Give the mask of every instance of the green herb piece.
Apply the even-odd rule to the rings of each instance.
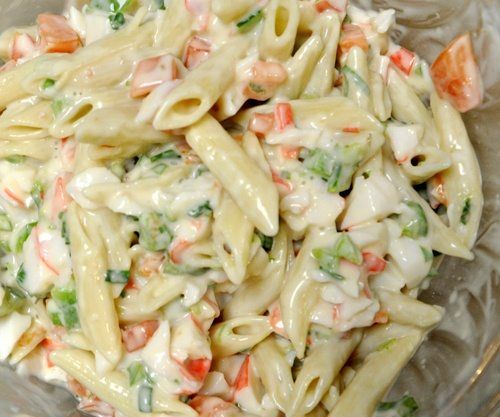
[[[263,234],[259,231],[257,231],[257,235],[259,238],[260,239],[262,248],[268,253],[270,252],[273,246],[273,237],[267,236]]]
[[[162,269],[164,273],[175,275],[188,275],[197,276],[202,275],[207,272],[210,268],[193,268],[187,265],[178,265],[171,262],[164,262]]]
[[[51,308],[51,314],[58,315],[59,321],[62,325],[68,329],[72,329],[79,326],[79,321],[77,307],[77,301],[76,290],[71,287],[54,287],[51,292],[52,301],[56,304],[55,308]]]
[[[167,249],[172,239],[172,236],[170,232],[164,216],[153,212],[151,213],[142,214],[139,218],[139,244],[146,249],[154,251],[158,251]]]
[[[358,143],[354,143],[347,145],[336,145],[331,152],[317,148],[310,150],[304,157],[304,165],[308,170],[321,177],[328,185],[328,191],[335,193],[342,192],[350,188],[353,174],[366,154],[366,147]]]
[[[155,165],[152,169],[157,175],[161,175],[165,170],[167,167],[167,165],[163,163],[162,163]]]
[[[162,159],[178,159],[182,157],[179,153],[172,149],[168,149],[160,153],[150,156],[149,158],[151,162],[155,162]]]
[[[466,225],[468,222],[470,214],[471,208],[472,208],[471,199],[472,198],[468,197],[465,200],[464,205],[461,212],[460,221],[463,225]]]
[[[61,114],[63,110],[66,105],[66,100],[64,99],[54,99],[51,104],[51,108],[53,112],[56,117]]]
[[[159,10],[163,10],[167,9],[165,7],[164,0],[154,0],[154,2]]]
[[[207,200],[202,204],[195,208],[191,209],[188,211],[188,215],[191,217],[197,218],[201,216],[201,215],[205,215],[209,216],[211,215],[213,211],[210,205],[210,202]]]
[[[348,66],[347,65],[342,68],[342,72],[349,83],[351,81],[361,90],[363,94],[368,95],[370,95],[370,90],[368,85],[358,73]],[[348,94],[348,90],[347,89],[347,93],[346,96]]]
[[[55,80],[48,78],[47,78],[43,81],[42,86],[42,90],[45,90],[50,88],[54,86],[56,82]]]
[[[21,252],[22,249],[25,242],[28,238],[30,236],[32,229],[37,225],[37,221],[32,223],[26,224],[21,230],[18,236],[18,238],[15,247],[15,252]]]
[[[0,317],[3,317],[17,310],[21,309],[24,305],[26,301],[26,297],[22,292],[15,288],[11,287],[4,287],[4,296],[1,304],[0,305]]]
[[[363,261],[362,255],[360,251],[347,234],[343,233],[337,241],[334,247],[333,252],[334,255],[347,260],[357,265],[361,265]]]
[[[17,272],[16,277],[16,281],[21,285],[23,284],[26,278],[26,272],[22,263],[21,265]]]
[[[413,213],[413,215],[409,222],[405,224],[402,231],[402,235],[414,239],[427,236],[428,232],[428,223],[423,208],[417,203],[410,201],[405,203],[411,210]]]
[[[111,283],[121,283],[119,284],[127,283],[130,277],[130,271],[128,270],[107,270],[105,278],[105,281]]]
[[[36,180],[35,181],[31,190],[31,196],[37,208],[40,208],[42,204],[43,198],[43,192],[44,194],[43,186],[40,181]]]
[[[317,248],[312,251],[313,257],[317,260],[319,265],[319,269],[325,272],[333,278],[339,280],[344,280],[345,278],[337,272],[339,267],[339,258],[333,254],[329,249],[321,248]]]
[[[65,212],[60,212],[58,216],[61,221],[61,236],[64,240],[67,245],[71,244],[70,243],[69,231],[68,230],[67,225]]]
[[[249,85],[248,85],[251,90],[257,93],[261,93],[265,92],[265,88],[262,86],[253,82],[250,82]]]
[[[151,413],[152,411],[152,393],[153,389],[151,386],[147,385],[142,385],[139,387],[138,394],[138,405],[139,411],[146,413]]]
[[[0,251],[1,251],[6,254],[6,253],[10,253],[11,251],[10,247],[9,242],[8,242],[4,240],[0,240]]]
[[[363,261],[362,255],[360,251],[347,234],[343,233],[338,239],[333,247],[329,248],[319,248],[313,249],[312,254],[313,256],[318,262],[320,270],[324,271],[332,277],[339,280],[343,280],[345,278],[337,272],[338,270],[341,258],[345,259],[357,265],[361,265]]]
[[[209,171],[208,168],[204,165],[199,165],[195,170],[193,176],[193,178],[197,178],[205,173]]]
[[[63,326],[63,324],[58,313],[56,312],[50,312],[49,315],[50,319],[54,325],[59,326]]]
[[[415,75],[422,76],[423,75],[422,64],[420,63],[414,67],[414,73]]]
[[[425,262],[430,262],[432,261],[434,257],[431,250],[430,250],[423,246],[420,246]]]
[[[377,351],[389,350],[391,347],[397,340],[398,339],[392,338],[384,342],[379,345],[376,350]]]
[[[0,231],[8,231],[6,232],[12,231],[13,227],[11,222],[7,214],[5,213],[0,213]]]
[[[123,12],[119,12],[115,14],[110,16],[109,17],[110,24],[113,30],[117,30],[121,28],[125,23],[125,18]]]
[[[260,9],[255,12],[251,14],[236,24],[237,28],[240,33],[245,33],[251,30],[256,24],[262,20],[263,16],[263,12]]]
[[[391,402],[382,402],[377,406],[377,411],[383,411],[392,410],[396,411],[397,415],[401,417],[414,417],[419,407],[414,398],[408,395],[404,395],[400,400]]]
[[[129,385],[132,386],[137,384],[146,382],[152,384],[153,382],[143,363],[138,361],[136,361],[129,365],[127,370],[129,377]]]
[[[6,159],[9,163],[15,164],[18,164],[23,162],[26,160],[26,156],[22,155],[13,155],[6,157]]]

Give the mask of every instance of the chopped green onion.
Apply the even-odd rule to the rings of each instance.
[[[468,196],[465,200],[462,210],[460,218],[460,222],[464,225],[466,225],[468,222],[470,214],[472,204],[471,203],[471,198],[469,197]]]
[[[339,267],[339,258],[332,254],[330,250],[323,248],[317,248],[312,251],[313,257],[317,260],[319,265],[319,269],[325,272],[333,278],[339,280],[344,280],[345,278],[337,272]]]
[[[119,284],[127,283],[130,277],[130,271],[128,270],[107,270],[105,278],[105,281],[111,283],[121,283]]]
[[[42,89],[45,90],[54,86],[56,82],[55,80],[48,78],[47,78],[43,81],[42,85]]]
[[[66,219],[65,212],[60,212],[58,216],[61,221],[61,236],[64,240],[67,245],[69,245],[70,244],[69,231],[68,231]]]
[[[153,172],[154,172],[158,175],[160,175],[164,172],[167,167],[167,165],[163,163],[159,163],[161,164],[158,164],[152,168]]]
[[[0,213],[0,231],[12,231],[13,227],[12,228],[12,224],[6,213]]]
[[[264,250],[269,253],[271,250],[273,246],[273,237],[267,236],[263,234],[259,231],[257,231],[257,235],[259,238],[261,242],[261,245]]]
[[[119,12],[115,14],[110,16],[109,17],[110,24],[113,30],[117,30],[121,28],[125,23],[125,18],[123,12]]]
[[[193,177],[196,178],[197,178],[206,172],[208,172],[209,171],[207,167],[204,165],[199,165],[195,170]]]
[[[79,326],[79,318],[76,304],[77,300],[76,290],[74,288],[62,287],[54,287],[51,291],[51,296],[57,307],[55,311],[51,311],[52,314],[57,314],[60,324],[69,329],[72,329]]]
[[[346,65],[342,69],[342,71],[344,75],[348,81],[352,80],[365,95],[370,95],[370,90],[368,85],[367,84],[360,75],[356,73],[353,69]],[[347,88],[346,94],[347,96],[349,90],[349,86],[347,84],[346,88]]]
[[[146,249],[154,251],[158,251],[167,249],[172,239],[172,236],[163,215],[153,212],[151,213],[142,214],[139,218],[139,244]]]
[[[138,361],[136,361],[128,366],[127,370],[129,377],[129,385],[131,386],[135,385],[139,383],[146,383],[152,385],[154,382],[152,378],[143,363]]]
[[[397,415],[401,417],[414,417],[419,407],[414,398],[408,395],[404,395],[400,400],[391,402],[382,402],[377,406],[377,411],[383,411],[392,410],[396,411]]]
[[[155,155],[150,156],[149,158],[151,162],[155,162],[161,159],[177,159],[182,157],[179,153],[172,149],[168,149],[168,150],[162,152]]]
[[[43,186],[40,181],[36,180],[35,181],[31,191],[31,195],[36,206],[39,208],[41,207],[43,198]]]
[[[139,411],[147,413],[151,413],[152,411],[152,393],[153,389],[151,386],[147,385],[142,385],[139,387],[138,394],[138,405]]]
[[[208,268],[193,268],[189,266],[185,265],[177,265],[170,262],[164,262],[163,267],[163,272],[168,274],[175,275],[188,275],[197,276],[202,275],[208,271]]]
[[[202,215],[207,215],[207,216],[211,215],[213,210],[212,209],[209,201],[205,201],[204,203],[195,208],[191,209],[188,211],[188,215],[191,217],[197,218],[201,216]]]
[[[122,161],[115,161],[110,164],[109,168],[113,174],[117,176],[118,178],[122,179],[126,172]]]
[[[10,247],[9,242],[8,242],[4,240],[0,240],[0,250],[4,253],[10,253],[11,251]]]
[[[62,99],[54,99],[51,104],[51,108],[55,116],[58,116],[63,110],[66,104],[66,100]]]
[[[391,338],[384,342],[379,345],[376,350],[377,351],[389,350],[393,344],[398,340],[394,338]]]
[[[308,170],[321,177],[328,185],[328,191],[335,193],[344,191],[350,188],[353,174],[366,154],[366,147],[358,143],[352,143],[348,145],[336,145],[332,151],[327,151],[322,149],[316,148],[309,151],[304,155],[304,165]]]
[[[18,164],[23,162],[26,160],[26,156],[22,155],[14,155],[6,157],[6,160],[10,163],[14,164]]]
[[[50,312],[49,315],[51,321],[54,325],[59,326],[63,326],[63,324],[58,313],[56,312]]]
[[[26,301],[26,297],[22,292],[15,288],[11,287],[4,287],[4,296],[2,301],[0,305],[0,317],[3,317],[23,307]]]
[[[357,265],[361,265],[363,262],[363,258],[361,253],[357,246],[353,242],[347,234],[343,233],[337,241],[335,245],[332,253],[340,258],[343,258]]]
[[[154,2],[159,10],[163,10],[167,9],[165,7],[164,0],[154,0]]]
[[[249,31],[263,18],[263,14],[262,10],[257,10],[257,11],[251,14],[236,24],[237,28],[240,33],[245,33]]]
[[[26,224],[21,230],[19,234],[18,239],[15,246],[15,251],[19,253],[22,249],[25,242],[28,238],[30,236],[32,229],[37,225],[37,221],[32,223]]]
[[[420,246],[420,248],[422,252],[425,262],[429,262],[433,260],[434,256],[433,257],[432,251],[423,246]]]
[[[20,285],[23,284],[26,278],[26,272],[24,268],[24,267],[23,263],[18,270],[16,276],[16,280]]]
[[[414,74],[421,76],[423,75],[422,66],[422,64],[420,63],[414,67]]]
[[[413,216],[408,223],[404,226],[402,231],[402,235],[414,239],[427,236],[428,232],[428,223],[423,208],[417,203],[410,201],[405,203],[411,210],[413,212]]]

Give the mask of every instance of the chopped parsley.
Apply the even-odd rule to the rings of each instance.
[[[464,225],[468,223],[472,206],[470,197],[467,197],[464,202],[460,218],[460,222]]]
[[[246,17],[242,20],[237,23],[236,26],[239,32],[241,33],[245,33],[249,31],[258,23],[262,20],[263,16],[263,12],[260,9]]]

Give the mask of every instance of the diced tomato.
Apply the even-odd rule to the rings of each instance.
[[[387,311],[385,310],[379,310],[375,315],[373,321],[374,323],[383,324],[387,323],[389,319],[389,316]]]
[[[363,51],[368,52],[369,48],[368,42],[362,30],[358,25],[352,24],[343,24],[339,44],[341,54],[347,54],[352,47],[356,46],[360,47]]]
[[[115,410],[112,406],[96,397],[89,398],[85,398],[78,404],[77,409],[83,411],[87,414],[94,415],[102,417],[116,417]]]
[[[404,73],[409,76],[411,72],[416,60],[415,54],[403,47],[400,47],[397,51],[390,55],[390,59],[392,63]]]
[[[35,42],[30,35],[24,33],[16,34],[12,42],[11,51],[11,59],[16,60],[29,56],[32,56],[36,50]]]
[[[191,242],[181,239],[183,240],[178,240],[174,242],[170,249],[169,254],[172,261],[177,264],[182,262],[182,255],[185,250],[191,246]]]
[[[275,123],[276,130],[280,132],[285,130],[288,127],[294,127],[293,112],[292,106],[288,103],[279,103],[275,105],[274,111],[274,115]]]
[[[39,226],[37,226],[33,229],[35,244],[35,246],[38,256],[42,262],[51,272],[57,276],[59,276],[60,272],[50,261],[49,258],[50,257],[49,248],[47,247],[46,242],[41,239],[39,231]]]
[[[203,382],[205,379],[210,369],[211,363],[211,359],[206,358],[192,359],[189,358],[183,362],[185,363],[180,364],[180,369],[184,376],[192,380],[199,382]]]
[[[177,64],[173,55],[168,54],[162,56],[145,59],[139,62],[133,74],[132,83],[131,97],[135,98],[144,96],[148,94],[159,85],[166,81],[178,79],[179,75]]]
[[[53,351],[64,348],[67,346],[59,340],[58,340],[57,336],[53,337],[49,337],[45,338],[41,343],[41,346],[44,352],[45,360],[46,358],[47,365],[49,368],[54,366],[50,359],[50,355]]]
[[[332,313],[334,322],[338,322],[340,318],[340,311],[341,305],[339,304],[334,304],[332,309]]]
[[[200,395],[198,395],[188,402],[189,406],[198,412],[199,417],[221,417],[228,414],[223,412],[230,409],[234,409],[234,412],[238,413],[239,409],[232,404],[221,399],[222,398]]]
[[[68,388],[73,394],[78,396],[81,397],[87,397],[90,393],[82,384],[72,377],[68,375],[67,378],[67,384]]]
[[[293,188],[291,183],[289,181],[285,180],[278,175],[275,171],[272,171],[271,173],[273,182],[279,186],[280,186],[284,188],[286,192],[291,192]]]
[[[54,186],[54,192],[52,204],[52,209],[51,216],[53,221],[60,214],[58,213],[65,211],[71,202],[72,200],[68,193],[66,191],[66,185],[69,179],[70,175],[60,175],[56,178]]]
[[[3,191],[12,202],[16,205],[21,207],[25,207],[25,204],[21,197],[17,195],[10,189],[6,187],[3,190]]]
[[[241,391],[243,389],[249,386],[249,371],[250,359],[250,355],[247,355],[241,367],[235,380],[234,385],[235,392]]]
[[[133,352],[144,347],[159,327],[159,322],[156,320],[149,320],[138,324],[130,326],[122,330],[122,339],[125,345],[127,352]]]
[[[351,127],[350,126],[343,128],[342,131],[348,133],[359,133],[360,131],[359,127]]]
[[[197,36],[193,36],[187,43],[184,55],[183,61],[186,68],[190,70],[196,67],[204,61],[206,60],[211,50],[211,43],[206,40],[201,38]]]
[[[447,206],[448,204],[447,198],[445,193],[444,184],[441,173],[438,173],[428,181],[427,186],[427,190],[429,197],[431,208],[435,209],[441,204]]]
[[[331,9],[337,12],[341,13],[345,11],[346,9],[347,0],[320,0],[316,1],[315,6],[316,10],[320,13],[326,10]]]
[[[438,93],[441,98],[449,100],[459,112],[465,112],[481,104],[483,96],[483,87],[480,72],[474,56],[470,34],[467,33],[454,39],[441,53],[432,65],[430,71],[435,86]]]
[[[297,159],[300,153],[301,149],[301,147],[291,146],[281,145],[280,147],[280,151],[284,158],[289,159]]]
[[[259,138],[265,137],[266,134],[273,130],[275,118],[273,113],[253,113],[253,114],[248,124],[248,130],[255,133]]]
[[[53,53],[72,53],[81,46],[81,43],[77,33],[73,30],[64,16],[52,14],[40,14],[37,19],[39,27],[40,41],[42,49],[46,52]]]
[[[269,308],[269,321],[271,326],[276,333],[286,338],[289,338],[285,330],[284,325],[282,319],[281,311],[279,301],[275,301]]]
[[[138,260],[137,272],[144,277],[149,277],[158,272],[166,257],[160,252],[152,252],[146,254]]]
[[[363,257],[364,263],[370,273],[377,273],[381,272],[385,269],[387,262],[382,258],[372,253],[368,252],[363,252]]]

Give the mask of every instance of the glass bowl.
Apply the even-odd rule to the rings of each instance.
[[[500,48],[500,2],[495,0],[359,0],[354,2],[362,7],[378,9],[391,7],[397,10],[397,25],[394,34],[395,40],[432,62],[442,48],[457,35],[466,31],[471,32],[485,87],[485,98],[482,106],[464,115],[469,134],[476,150],[482,171],[485,206],[472,263],[446,257],[441,267],[439,276],[432,280],[430,287],[421,294],[421,299],[432,304],[438,304],[446,307],[446,315],[440,326],[433,330],[396,382],[387,398],[397,398],[407,392],[416,398],[420,406],[419,417],[500,417],[500,356],[498,352],[500,343],[500,176],[497,171],[500,167],[500,66],[497,61]],[[32,417],[77,417],[74,400],[66,390],[45,384],[33,378],[28,380],[20,377],[7,367],[0,367],[0,417],[12,417],[26,414]],[[34,22],[37,14],[43,11],[57,12],[63,10],[64,0],[0,0],[0,31],[14,25],[25,25]]]

